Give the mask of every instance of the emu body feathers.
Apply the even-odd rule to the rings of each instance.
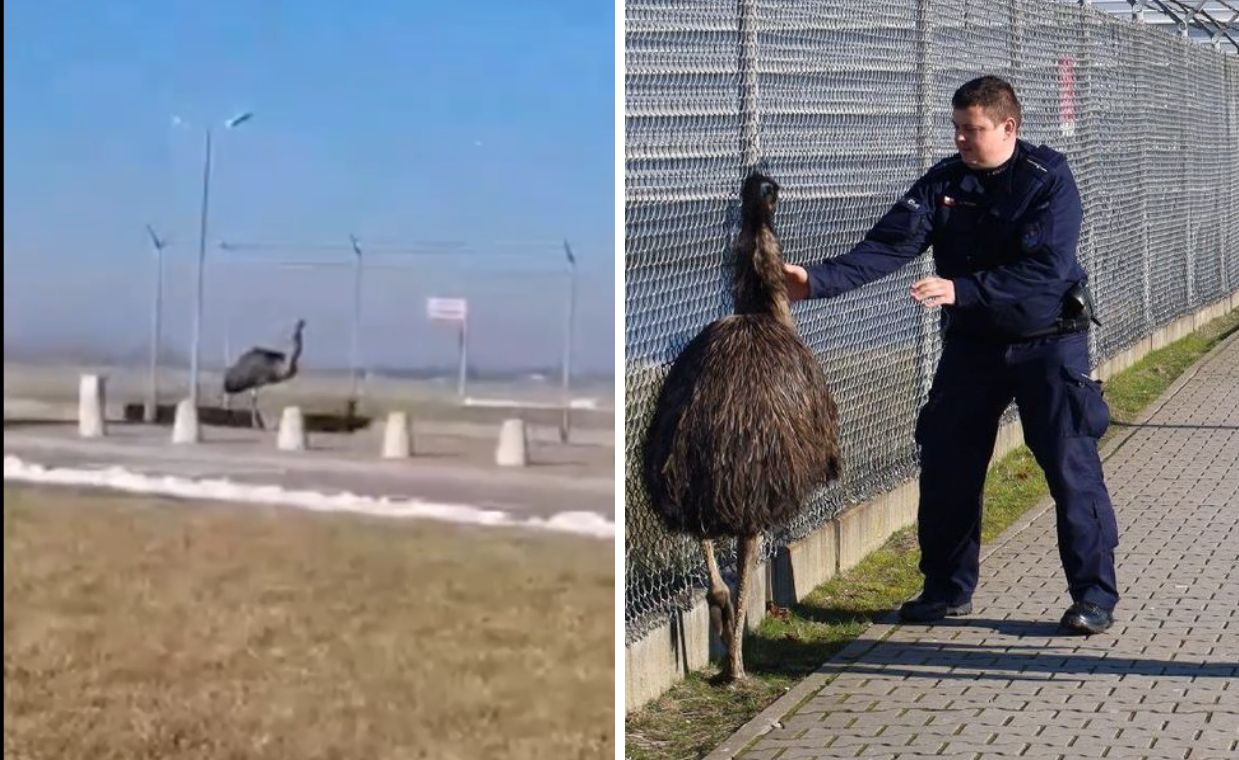
[[[813,488],[837,477],[840,465],[837,447],[836,408],[817,360],[790,327],[766,314],[731,315],[707,325],[690,343],[675,362],[663,386],[646,442],[645,476],[653,505],[670,529],[706,539],[757,533],[786,522],[797,514]]]
[[[725,672],[730,679],[745,678],[742,647],[747,591],[761,533],[788,521],[799,512],[813,488],[837,477],[840,469],[837,428],[837,410],[816,357],[800,340],[792,320],[781,249],[771,224],[780,189],[774,181],[754,171],[745,181],[741,195],[742,226],[735,242],[734,314],[708,324],[688,345],[674,363],[662,387],[645,440],[643,477],[654,508],[669,529],[699,538],[711,581],[707,599],[712,623],[729,654]],[[713,541],[728,536],[737,538],[737,576],[735,605],[717,564]]]

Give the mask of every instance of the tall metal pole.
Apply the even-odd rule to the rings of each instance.
[[[934,103],[933,58],[932,52],[933,38],[932,22],[933,18],[932,0],[918,0],[916,11],[917,102],[918,117],[917,128],[917,159],[920,173],[926,172],[931,165],[933,153],[932,143]],[[936,351],[942,316],[937,309],[926,309],[919,315],[918,346],[918,390],[920,399],[927,399],[932,382],[936,363]],[[926,255],[918,264],[918,277],[927,277],[935,272],[933,260]]]
[[[231,318],[234,305],[233,294],[226,288],[222,294],[221,303],[223,314],[223,324],[224,328],[223,341],[223,366],[227,369],[231,364]],[[221,258],[217,265],[217,271],[222,281],[227,282],[230,274],[229,267],[224,263],[225,259]]]
[[[571,357],[576,304],[577,280],[577,270],[575,257],[568,242],[564,240],[564,247],[570,268],[569,287],[569,295],[562,369],[562,415],[560,429],[561,442],[566,443],[570,432],[570,391]]]
[[[163,270],[163,252],[164,242],[159,239],[153,229],[147,224],[147,230],[150,235],[155,256],[155,267],[154,288],[152,304],[151,335],[147,402],[144,408],[144,421],[148,423],[157,422],[159,350],[161,339],[162,288]]]
[[[1135,148],[1138,168],[1140,253],[1142,272],[1142,301],[1144,313],[1145,335],[1151,334],[1155,323],[1152,283],[1152,252],[1149,232],[1150,228],[1149,199],[1151,194],[1149,176],[1149,152],[1146,146],[1148,142],[1137,134],[1133,142]],[[1136,105],[1129,113],[1139,118],[1144,114],[1153,113],[1152,100],[1147,91],[1146,78],[1133,72],[1132,76]]]
[[[1223,232],[1224,236],[1219,251],[1220,271],[1224,293],[1231,293],[1230,268],[1227,263],[1227,251],[1236,250],[1228,244],[1227,238],[1239,244],[1239,236],[1232,225],[1230,234]],[[1236,137],[1235,119],[1236,107],[1234,101],[1225,111],[1226,129],[1225,134],[1229,135],[1232,140]],[[1218,62],[1222,69],[1222,82],[1226,92],[1234,91],[1230,87],[1233,68],[1228,65],[1226,59],[1219,57]],[[1231,207],[1234,208],[1239,201],[1235,191],[1236,185],[1236,171],[1225,172],[1228,176],[1228,185]]]
[[[1186,254],[1185,269],[1187,306],[1189,310],[1197,306],[1196,287],[1196,241],[1194,237],[1193,216],[1192,212],[1194,202],[1192,182],[1194,174],[1188,160],[1179,161],[1182,181],[1182,196],[1185,200],[1185,211],[1184,250]],[[1188,36],[1188,28],[1185,22],[1182,27],[1182,56],[1179,71],[1184,80],[1181,90],[1184,96],[1184,111],[1186,112],[1191,103],[1189,78],[1190,62],[1189,50],[1193,45]],[[1180,131],[1181,147],[1179,156],[1190,157],[1189,146],[1192,136],[1189,131],[1190,118],[1180,118]]]
[[[468,320],[468,311],[460,321],[460,327],[458,335],[459,345],[459,363],[458,386],[458,394],[462,400],[465,398],[467,370],[467,342]]]
[[[363,268],[362,253],[358,240],[355,235],[349,235],[355,257],[354,264],[353,324],[352,328],[351,361],[352,372],[350,396],[351,402],[356,403],[359,393],[359,377],[361,369],[360,350],[361,305],[362,297],[362,272]]]
[[[204,267],[205,259],[211,159],[211,130],[208,126],[206,131],[203,173],[203,184],[200,223],[200,238],[196,274],[196,291],[191,346],[190,391],[191,404],[196,408],[199,400],[199,367],[201,328],[203,309],[204,287]]]
[[[761,155],[760,140],[760,118],[758,109],[757,26],[757,0],[739,0],[739,70],[741,83],[740,106],[742,122],[741,151],[745,174],[755,168]]]

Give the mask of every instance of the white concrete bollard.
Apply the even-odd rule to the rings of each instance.
[[[191,399],[184,399],[177,403],[172,434],[172,443],[177,444],[194,444],[200,442],[201,438],[197,410]]]
[[[98,375],[82,375],[80,379],[79,394],[79,435],[84,438],[94,438],[106,436],[106,425],[104,416],[105,404],[105,378]]]
[[[277,439],[277,448],[286,451],[304,451],[307,446],[304,418],[301,408],[294,406],[283,408]]]
[[[522,467],[528,464],[526,431],[524,420],[520,419],[508,419],[503,423],[496,452],[496,463],[501,466],[509,466]]]
[[[411,457],[412,447],[408,413],[403,411],[391,411],[387,418],[382,453],[382,459],[399,459]]]

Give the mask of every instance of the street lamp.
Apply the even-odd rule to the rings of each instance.
[[[191,404],[197,409],[199,398],[199,370],[200,344],[204,291],[204,266],[205,262],[212,144],[212,132],[209,125],[205,133],[205,146],[203,172],[203,184],[200,223],[200,236],[196,275],[196,292],[191,345],[190,392]],[[253,112],[244,112],[228,120],[224,125],[229,129],[235,128],[253,117]]]
[[[360,353],[360,333],[362,290],[362,251],[357,236],[350,234],[351,247],[355,255],[354,267],[353,322],[351,352],[352,375],[351,380],[350,409],[355,408],[358,398],[359,375],[361,370]]]
[[[158,372],[159,350],[161,338],[162,288],[163,270],[163,250],[168,241],[160,239],[149,223],[145,228],[151,240],[156,260],[152,314],[149,376],[147,401],[144,408],[144,422],[153,423],[157,421],[158,395],[157,376]]]
[[[562,365],[562,401],[563,405],[560,432],[561,443],[566,443],[569,435],[570,417],[570,395],[569,390],[572,341],[576,299],[576,281],[577,273],[576,260],[569,243],[565,239],[563,246],[570,269],[569,286],[569,296],[563,360]]]

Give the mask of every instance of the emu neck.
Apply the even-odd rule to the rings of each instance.
[[[300,333],[296,333],[293,339],[293,348],[285,371],[283,375],[284,380],[290,378],[296,374],[298,370],[298,363],[302,350],[302,338]]]
[[[793,327],[780,244],[769,222],[757,220],[746,220],[736,241],[735,281],[733,291],[736,314],[767,314]]]

